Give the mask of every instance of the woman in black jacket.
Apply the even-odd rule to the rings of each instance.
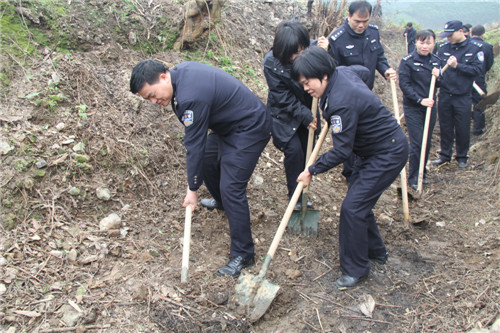
[[[307,30],[299,23],[295,21],[284,21],[279,24],[271,51],[266,54],[263,64],[265,77],[269,88],[267,106],[273,117],[272,132],[273,142],[276,147],[285,154],[284,163],[289,199],[293,194],[297,185],[296,178],[304,170],[309,127],[317,131],[317,123],[311,111],[312,97],[303,90],[302,86],[291,78],[291,66],[296,56],[311,45],[317,44],[326,50],[328,46],[328,40],[324,37],[320,37],[318,41],[310,40]],[[301,210],[301,200],[299,199],[295,209]]]
[[[421,30],[416,35],[416,49],[411,53],[402,59],[399,66],[399,85],[403,93],[403,101],[404,113],[410,141],[409,174],[408,181],[413,189],[417,190],[418,186],[418,177],[423,134],[427,107],[432,107],[426,148],[425,161],[427,161],[429,153],[432,135],[437,116],[436,105],[434,102],[435,90],[433,94],[433,98],[429,98],[429,91],[432,76],[439,77],[439,70],[442,63],[440,59],[432,53],[435,43],[435,33],[429,30]],[[428,181],[424,172],[424,176],[423,183],[427,185]]]

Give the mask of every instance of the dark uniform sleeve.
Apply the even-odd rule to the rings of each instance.
[[[466,63],[458,63],[456,69],[458,71],[468,76],[473,77],[479,76],[482,72],[483,68],[483,60],[480,59],[478,53],[483,51],[481,50],[474,55],[470,62]]]
[[[390,67],[388,61],[385,56],[384,49],[380,40],[380,37],[378,33],[378,28],[377,31],[377,42],[379,45],[379,49],[377,59],[377,63],[376,68],[379,73],[384,77],[385,77],[385,73]]]
[[[352,155],[358,120],[358,114],[344,106],[340,107],[337,107],[330,112],[325,113],[331,117],[325,120],[330,121],[330,129],[332,132],[333,148],[318,158],[317,162],[310,166],[308,170],[313,175],[325,172],[334,167],[347,160]]]
[[[180,106],[177,111],[181,116],[181,122],[183,122],[185,127],[185,134],[184,143],[187,153],[187,167],[188,185],[190,190],[195,191],[202,185],[202,171],[205,148],[207,137],[210,111],[210,107],[208,105],[198,102],[188,102]],[[191,118],[190,122],[183,121],[185,117],[189,118],[191,114]]]
[[[336,64],[338,65],[340,62],[341,56],[339,50],[335,45],[335,41],[332,40],[331,36],[327,39],[329,40],[329,44],[328,51],[335,61]]]
[[[407,56],[401,60],[398,71],[399,77],[399,86],[405,98],[415,103],[419,103],[425,96],[419,96],[413,86],[411,80],[411,71],[410,64],[405,60],[409,58]]]
[[[494,59],[493,46],[489,44],[485,44],[484,51],[484,62],[485,74],[490,70],[494,62]]]
[[[279,113],[287,113],[289,117],[295,118],[306,128],[313,120],[311,110],[301,103],[295,95],[290,87],[272,70],[264,66],[264,72],[269,89],[268,105],[274,117]]]

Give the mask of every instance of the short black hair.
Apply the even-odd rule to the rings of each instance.
[[[273,44],[273,56],[283,65],[287,65],[291,63],[290,58],[296,53],[309,47],[310,43],[309,35],[305,27],[296,21],[283,21],[278,25]]]
[[[435,42],[436,38],[435,34],[432,30],[428,29],[424,29],[426,30],[421,30],[417,32],[415,39],[420,41],[424,41],[432,37],[434,40]]]
[[[481,35],[485,34],[485,29],[483,25],[475,25],[471,30],[471,35],[476,36],[483,36]]]
[[[140,62],[133,68],[130,80],[130,91],[134,94],[138,93],[143,87],[146,82],[150,85],[157,83],[159,79],[160,74],[168,72],[168,68],[162,63],[158,61],[152,60],[144,60]]]
[[[309,79],[313,78],[323,79],[324,75],[327,75],[328,80],[332,76],[336,69],[335,61],[326,50],[318,46],[312,46],[299,54],[294,60],[292,70],[292,78],[297,81],[301,75]]]
[[[355,12],[359,11],[360,14],[363,14],[368,13],[371,17],[372,10],[372,6],[369,2],[365,1],[353,1],[349,6],[348,12],[351,17]]]
[[[467,23],[468,24],[464,24],[463,27],[463,31],[465,32],[469,32],[472,27],[472,25]]]
[[[408,22],[407,25],[407,27],[412,27],[413,26],[412,22]]]

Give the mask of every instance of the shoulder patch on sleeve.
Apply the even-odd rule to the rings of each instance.
[[[374,24],[369,24],[369,27],[373,28],[377,30],[379,30],[378,26]]]
[[[189,110],[186,110],[183,115],[182,120],[183,120],[183,124],[187,127],[188,127],[194,123],[194,120],[193,111]]]
[[[481,62],[484,62],[484,53],[485,52],[481,51],[477,53],[478,60]]]
[[[337,115],[332,115],[334,116],[331,116],[330,120],[332,128],[332,134],[337,134],[341,132],[342,132],[342,122],[341,117]]]
[[[333,33],[330,37],[333,41],[334,41],[340,37],[344,32],[345,30],[342,28],[338,30]]]

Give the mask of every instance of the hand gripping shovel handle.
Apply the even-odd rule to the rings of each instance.
[[[429,131],[430,119],[432,107],[427,107],[423,134],[422,139],[419,168],[417,193],[420,195],[422,193],[423,185],[423,180],[425,164],[425,158],[426,154]],[[429,92],[428,99],[433,99],[435,87],[436,77],[432,75]],[[442,75],[450,65],[446,64],[441,71]]]
[[[404,220],[407,225],[407,227],[410,220],[408,198],[407,185],[406,168],[404,167],[400,174],[401,178],[402,198],[403,206]],[[397,99],[396,90],[395,80],[392,78],[390,79],[393,102],[394,111],[394,115],[397,120],[398,124],[400,123],[399,119],[399,108]]]
[[[181,283],[188,282],[189,257],[190,253],[191,231],[192,205],[187,205],[185,213],[185,225],[184,230],[183,249],[182,260],[181,279]]]
[[[311,127],[310,129],[309,127],[308,138],[306,156],[306,167],[312,152],[313,145],[314,139],[314,134],[315,130]],[[304,194],[302,198],[302,217],[301,221],[303,224],[303,220],[306,213],[307,207],[307,188],[302,190]],[[312,111],[313,121],[316,119],[316,114],[318,106],[318,98],[314,97],[312,102],[311,113]]]
[[[277,230],[269,249],[259,274],[259,279],[263,278],[267,272],[269,266],[284,232],[285,232],[288,222],[304,186],[302,181],[300,181],[297,186],[290,201],[283,217]],[[305,168],[306,169],[315,162],[318,156],[320,149],[328,131],[328,125],[324,120],[322,129],[318,141],[317,141]]]

